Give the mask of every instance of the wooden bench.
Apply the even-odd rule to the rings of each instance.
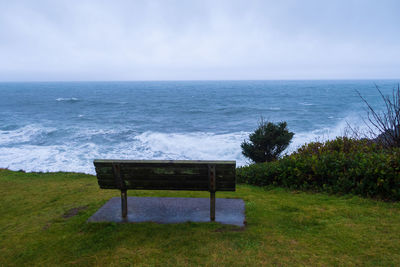
[[[127,189],[150,190],[177,190],[206,191],[210,191],[210,217],[211,221],[215,221],[215,191],[235,191],[235,187],[236,183],[235,179],[236,161],[203,161],[181,160],[108,160],[96,159],[94,162],[99,186],[103,189],[117,189],[121,191],[121,209],[123,218],[127,217]]]

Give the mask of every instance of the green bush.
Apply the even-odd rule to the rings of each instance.
[[[327,141],[322,143],[323,142],[313,142],[306,144],[302,146],[296,151],[292,154],[315,155],[330,151],[332,152],[336,151],[345,153],[362,152],[368,153],[373,152],[380,152],[384,150],[384,147],[375,142],[368,139],[354,139],[346,137],[337,137],[336,139]]]
[[[238,182],[262,186],[271,185],[280,186],[289,188],[347,194],[348,193],[369,197],[379,198],[387,200],[400,200],[400,149],[385,150],[380,147],[365,140],[354,140],[346,138],[339,138],[323,143],[314,142],[304,146],[294,153],[274,162],[256,164],[237,168],[237,178]]]
[[[241,144],[242,154],[256,163],[273,161],[278,159],[281,154],[289,145],[294,133],[288,131],[286,122],[280,122],[276,124],[271,122],[265,122],[262,117],[257,128],[253,133],[249,135],[249,142],[245,141]]]

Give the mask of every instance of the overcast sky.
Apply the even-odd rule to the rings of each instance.
[[[0,81],[112,80],[203,80],[226,79],[305,79],[400,78],[400,0],[351,0],[243,1],[204,1],[170,1],[166,0],[152,1],[51,0],[47,1],[36,0],[22,1],[0,0]]]

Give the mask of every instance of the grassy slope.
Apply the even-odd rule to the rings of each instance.
[[[239,185],[236,193],[217,193],[217,197],[232,197],[245,199],[246,204],[246,214],[248,225],[244,230],[231,226],[223,226],[216,223],[190,223],[163,225],[151,223],[131,224],[115,224],[111,223],[87,224],[86,220],[111,197],[120,195],[116,190],[99,190],[95,176],[70,173],[51,173],[47,174],[12,172],[0,169],[0,264],[9,266],[18,265],[123,265],[155,266],[174,265],[184,266],[197,265],[215,266],[304,265],[331,265],[400,266],[400,203],[386,203],[355,197],[342,197],[285,191],[281,189],[266,190],[250,186]],[[208,193],[197,192],[145,191],[129,191],[130,196],[173,196],[208,197]],[[87,207],[79,210],[77,215],[65,218],[69,210],[80,207]]]

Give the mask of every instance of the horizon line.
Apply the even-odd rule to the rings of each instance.
[[[352,81],[385,80],[400,80],[400,76],[399,78],[330,78],[308,79],[165,79],[155,80],[157,79],[151,80],[111,80],[0,80],[0,83],[41,83],[64,82],[122,82],[196,82],[229,81]]]

